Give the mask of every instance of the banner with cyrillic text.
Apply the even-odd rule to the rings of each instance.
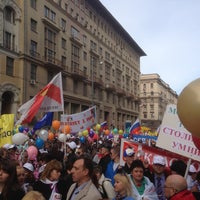
[[[1,147],[5,144],[12,144],[12,140],[14,125],[14,114],[5,114],[0,116],[0,147]]]
[[[195,160],[200,161],[200,153],[199,149],[195,146],[193,142],[191,133],[186,130],[180,120],[177,113],[177,106],[173,104],[169,104],[171,105],[167,105],[167,106],[160,129],[157,141],[156,142],[156,146],[160,147],[167,150],[184,156]]]
[[[89,127],[93,126],[96,122],[96,106],[94,106],[84,111],[79,113],[68,115],[65,114],[61,115],[61,127],[65,125],[69,125],[71,129],[71,133],[78,133],[78,132],[86,130]]]

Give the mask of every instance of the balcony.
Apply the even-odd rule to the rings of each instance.
[[[124,90],[120,88],[118,88],[117,87],[116,92],[119,96],[125,96],[126,94]]]
[[[36,52],[38,51],[30,50],[30,56],[36,59],[40,59],[41,58],[40,53]]]
[[[126,93],[126,95],[127,99],[132,100],[136,97],[131,93]]]
[[[46,56],[44,57],[43,58],[44,62],[44,66],[49,68],[63,70],[64,68],[61,61],[51,56]]]
[[[71,34],[70,40],[74,43],[81,47],[82,45],[83,47],[83,45],[78,35],[74,34]]]
[[[105,83],[105,90],[110,91],[115,91],[115,86],[113,84],[109,83]]]
[[[81,80],[87,79],[87,74],[83,71],[78,68],[73,68],[69,69],[69,71],[70,72],[72,77],[76,79],[83,79]]]
[[[103,83],[102,79],[95,76],[94,75],[93,80],[94,86],[99,87],[103,86]],[[91,78],[91,80],[92,80],[92,79]]]

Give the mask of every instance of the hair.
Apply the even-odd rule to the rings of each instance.
[[[46,164],[48,165],[45,166],[45,168],[41,175],[41,179],[44,180],[47,178],[49,178],[52,171],[55,170],[60,171],[61,173],[62,169],[62,165],[61,162],[55,159],[53,160],[52,160]]]
[[[115,146],[114,146],[111,148],[114,152],[115,153],[119,156],[120,156],[120,147],[121,146],[117,145]]]
[[[176,160],[174,161],[173,161],[172,165],[170,167],[171,171],[174,171],[178,174],[184,177],[187,166],[185,162],[181,160]]]
[[[23,200],[45,200],[44,196],[39,192],[37,191],[31,191],[27,193],[22,199]]]
[[[145,169],[142,161],[138,159],[137,159],[133,161],[130,168],[131,172],[134,168],[139,167],[137,168],[142,168],[144,172],[144,168]]]
[[[19,189],[20,188],[17,177],[16,168],[16,163],[13,161],[6,159],[1,158],[0,161],[0,170],[2,170],[9,175],[4,185],[2,192],[3,199],[7,199],[7,197],[10,191],[11,190],[15,191]]]
[[[131,196],[131,192],[132,190],[130,181],[126,174],[127,173],[118,173],[114,176],[114,180],[117,181],[123,182],[122,183],[124,187],[124,191],[125,190],[127,196]]]
[[[95,166],[94,167],[94,173],[98,173],[102,174],[103,173],[102,170],[102,166],[98,165],[97,165]]]

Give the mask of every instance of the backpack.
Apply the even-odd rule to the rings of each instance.
[[[106,178],[106,180],[105,178],[100,186],[99,191],[103,199],[107,199],[108,197],[107,193],[105,189],[104,184],[105,181],[109,181],[111,184],[111,180]]]

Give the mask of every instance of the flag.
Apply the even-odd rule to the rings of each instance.
[[[107,121],[102,122],[100,125],[102,130],[103,129],[104,130],[108,128],[108,126]]]
[[[22,114],[20,118],[16,123],[17,126],[17,124],[21,124],[30,123],[38,111],[43,112],[50,112],[63,111],[64,109],[63,97],[62,82],[62,76],[60,71],[48,84],[36,95],[30,100],[21,106],[18,110],[18,112]]]
[[[136,120],[130,128],[129,130],[129,134],[137,134],[141,131],[141,127],[138,117]]]
[[[49,112],[45,114],[42,119],[37,122],[34,126],[33,129],[36,130],[41,129],[43,127],[47,126],[51,126],[52,125],[53,115],[55,113],[51,112]]]

